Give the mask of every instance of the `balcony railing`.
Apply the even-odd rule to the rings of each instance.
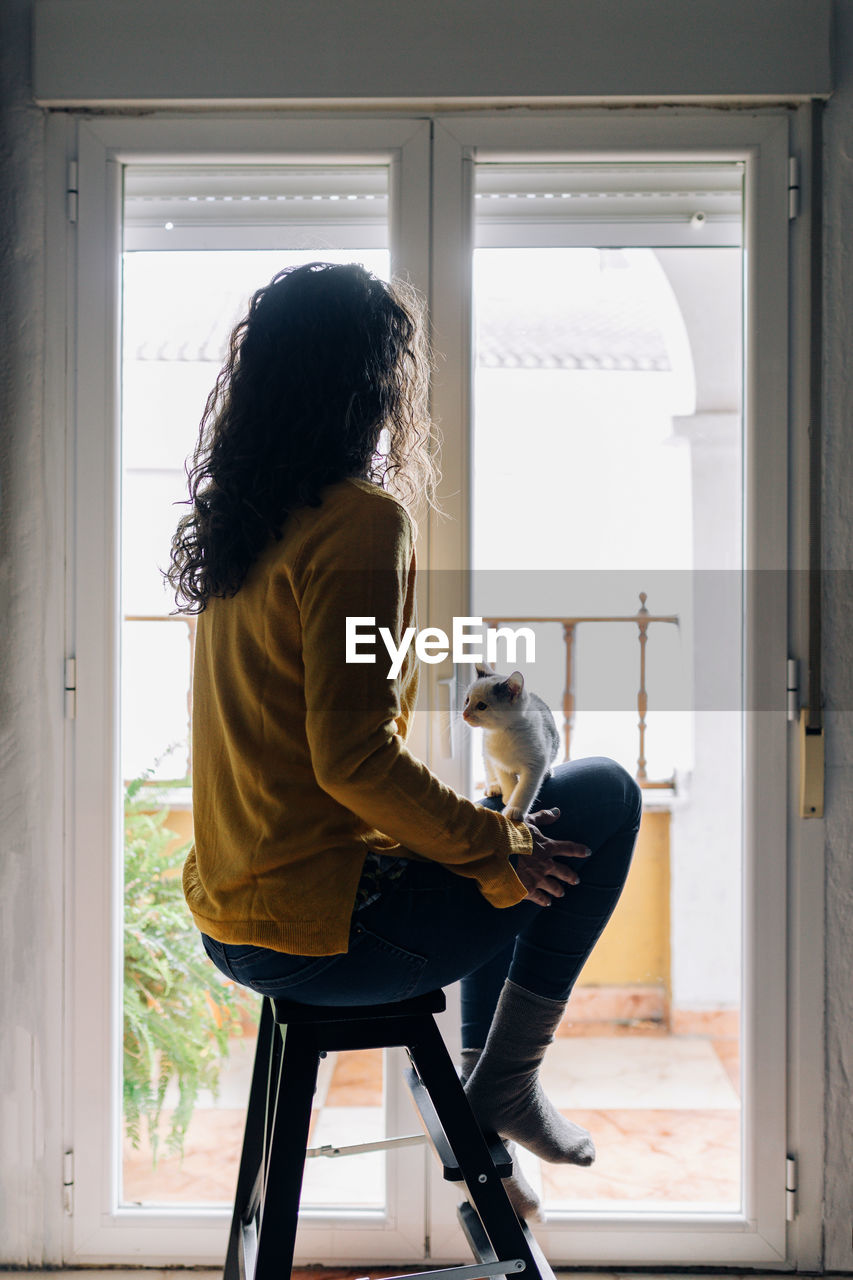
[[[651,615],[646,607],[647,593],[639,592],[640,609],[633,615],[503,616],[484,619],[484,624],[492,628],[507,624],[558,624],[562,626],[565,654],[564,687],[562,705],[566,760],[571,759],[571,746],[576,707],[575,674],[575,643],[578,628],[582,625],[632,625],[637,627],[639,646],[639,675],[637,696],[638,730],[638,751],[635,776],[639,785],[646,789],[675,789],[675,777],[658,780],[649,779],[647,773],[646,742],[649,702],[646,684],[646,648],[649,637],[649,627],[653,624],[679,625],[678,615]]]
[[[494,627],[509,624],[559,624],[562,628],[565,653],[565,668],[562,707],[566,760],[571,758],[572,733],[576,709],[575,670],[575,645],[578,628],[583,625],[631,625],[636,627],[639,641],[637,708],[638,751],[635,776],[640,786],[646,789],[675,789],[675,777],[652,781],[647,774],[646,743],[649,702],[646,684],[646,650],[651,624],[679,625],[678,615],[652,615],[646,607],[647,593],[639,592],[640,608],[634,615],[516,616],[504,615],[484,619],[485,626]],[[188,658],[187,721],[188,760],[187,779],[192,778],[192,738],[190,730],[192,718],[192,686],[197,615],[152,615],[133,614],[125,616],[125,622],[162,623],[178,624],[187,627]]]

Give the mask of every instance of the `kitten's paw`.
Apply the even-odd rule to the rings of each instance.
[[[524,816],[524,811],[520,808],[516,806],[505,806],[503,810],[504,815],[509,819],[513,821],[520,821]]]
[[[493,783],[486,788],[485,795],[488,797],[498,797],[502,795],[502,790],[499,783]]]

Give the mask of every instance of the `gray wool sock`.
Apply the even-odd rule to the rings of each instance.
[[[501,1180],[512,1206],[518,1216],[543,1223],[546,1219],[539,1197],[524,1175],[517,1158],[514,1143],[509,1142],[505,1145],[513,1163],[513,1172],[511,1177]],[[482,1053],[482,1048],[468,1048],[461,1051],[460,1074],[464,1084],[469,1078],[476,1066]]]
[[[461,1052],[459,1073],[463,1084],[466,1084],[477,1064],[482,1053],[482,1048],[463,1048]]]
[[[500,1133],[502,1137],[513,1139],[544,1160],[555,1163],[591,1164],[595,1157],[594,1145],[588,1131],[564,1118],[545,1096],[538,1079],[539,1068],[547,1046],[552,1042],[567,1002],[551,1000],[528,991],[507,980],[502,991],[483,1052],[465,1087],[469,1101],[482,1128]]]
[[[540,1199],[536,1192],[527,1179],[519,1163],[516,1152],[516,1144],[507,1140],[506,1145],[508,1153],[513,1162],[513,1171],[510,1177],[503,1180],[503,1185],[512,1206],[519,1217],[544,1223],[546,1218]]]

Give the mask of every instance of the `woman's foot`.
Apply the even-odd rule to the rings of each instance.
[[[516,1144],[508,1140],[505,1147],[513,1162],[513,1171],[510,1177],[503,1180],[503,1185],[512,1206],[519,1217],[541,1223],[547,1220],[539,1196],[524,1174],[517,1156]]]
[[[507,980],[502,991],[484,1050],[466,1085],[466,1093],[481,1127],[517,1142],[547,1162],[589,1166],[595,1159],[595,1148],[589,1132],[563,1117],[545,1096],[538,1079],[539,1068],[546,1048],[551,1043],[565,1007],[565,1001],[555,1001],[530,992]]]
[[[544,1222],[546,1218],[539,1196],[527,1179],[520,1166],[516,1152],[514,1143],[510,1141],[506,1145],[508,1153],[513,1162],[513,1171],[510,1177],[501,1181],[513,1208],[519,1217],[538,1222]],[[460,1074],[464,1085],[475,1068],[482,1053],[482,1049],[462,1049]]]

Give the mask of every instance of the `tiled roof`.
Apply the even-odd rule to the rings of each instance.
[[[668,371],[671,366],[662,332],[639,298],[621,298],[618,311],[603,304],[601,299],[586,299],[556,307],[526,311],[508,301],[491,301],[487,316],[477,325],[476,348],[478,365],[491,368],[547,368],[643,371]],[[156,334],[128,334],[128,357],[138,361],[199,362],[221,365],[231,327],[240,313],[242,300],[236,296],[224,298],[218,314],[205,317],[200,310],[182,314],[180,309],[164,316]]]
[[[646,313],[640,299],[621,299],[619,311],[600,305],[599,300],[584,300],[578,303],[526,314],[508,306],[491,309],[487,320],[477,330],[477,360],[479,365],[492,368],[549,368],[648,371],[668,371],[671,365],[662,334],[653,317]]]
[[[661,322],[661,301],[658,278],[628,268],[619,251],[602,251],[600,269],[580,276],[562,276],[559,280],[527,279],[515,290],[511,281],[481,285],[477,296],[476,349],[478,365],[491,368],[553,368],[664,372],[672,368]],[[152,332],[151,320],[130,310],[126,318],[125,342],[128,358],[141,361],[200,362],[221,365],[231,330],[246,309],[246,295],[223,280],[195,279],[192,287],[172,293]]]

